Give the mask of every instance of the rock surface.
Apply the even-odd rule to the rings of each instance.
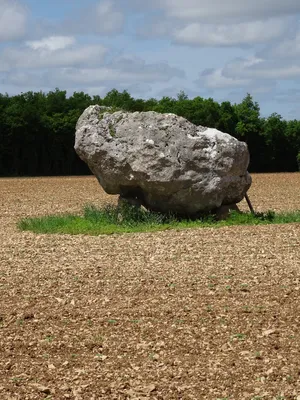
[[[77,122],[76,131],[75,150],[82,160],[86,162],[105,191],[110,194],[119,194],[124,198],[136,199],[147,208],[162,212],[172,212],[184,215],[192,215],[200,212],[213,210],[221,206],[236,203],[242,200],[251,184],[251,178],[247,171],[249,160],[249,152],[246,144],[227,134],[214,129],[196,126],[183,118],[172,114],[161,114],[154,112],[140,112],[130,113],[119,111],[111,113],[96,105],[86,109]]]

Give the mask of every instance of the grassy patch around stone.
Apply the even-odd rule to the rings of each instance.
[[[121,233],[146,232],[160,231],[164,230],[173,229],[201,228],[206,227],[219,227],[237,225],[281,224],[300,222],[300,210],[291,212],[276,213],[272,211],[261,213],[244,213],[232,212],[226,220],[218,221],[213,214],[210,215],[200,216],[196,219],[180,218],[173,215],[166,215],[137,208],[129,205],[121,208],[111,205],[102,208],[98,208],[92,205],[88,205],[84,207],[82,215],[67,214],[61,215],[50,215],[32,218],[24,218],[18,222],[18,228],[22,231],[31,231],[36,233],[55,234],[82,234],[95,235]]]

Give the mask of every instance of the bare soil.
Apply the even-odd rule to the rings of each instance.
[[[64,178],[0,179],[0,400],[66,399],[83,400],[110,399],[257,399],[300,399],[300,224],[260,226],[243,226],[104,236],[37,235],[17,230],[16,223],[20,217],[80,211],[85,203],[99,205],[117,200],[103,192],[94,177],[72,177]],[[265,174],[253,176],[254,182],[249,194],[256,210],[300,210],[300,173],[294,174]],[[241,208],[248,209],[244,202]]]

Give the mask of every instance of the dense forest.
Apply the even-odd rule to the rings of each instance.
[[[34,176],[57,175],[80,175],[89,173],[87,166],[78,158],[73,148],[76,121],[87,106],[94,104],[117,107],[127,111],[147,111],[151,110],[163,113],[173,113],[185,117],[194,124],[217,128],[232,135],[248,144],[251,156],[250,172],[266,172],[295,171],[300,169],[300,121],[296,120],[286,121],[279,115],[275,113],[266,118],[261,117],[259,104],[253,100],[249,93],[240,104],[232,104],[228,101],[219,104],[211,98],[207,99],[199,97],[190,99],[181,91],[176,98],[164,97],[160,100],[152,99],[134,99],[127,91],[119,92],[113,89],[103,98],[96,96],[91,97],[83,92],[75,92],[71,97],[67,97],[67,92],[57,89],[48,93],[36,92],[29,92],[14,96],[0,94],[0,176]]]

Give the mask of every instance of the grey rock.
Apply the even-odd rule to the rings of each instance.
[[[249,152],[246,144],[227,134],[214,129],[196,126],[185,119],[174,114],[161,114],[154,112],[139,112],[129,113],[121,111],[110,113],[95,105],[86,109],[79,119],[76,128],[75,150],[82,160],[86,162],[104,190],[109,194],[119,194],[124,198],[136,199],[148,209],[163,212],[172,212],[184,215],[193,215],[199,212],[214,210],[221,206],[240,202],[251,185],[251,178],[247,170],[249,162]]]

